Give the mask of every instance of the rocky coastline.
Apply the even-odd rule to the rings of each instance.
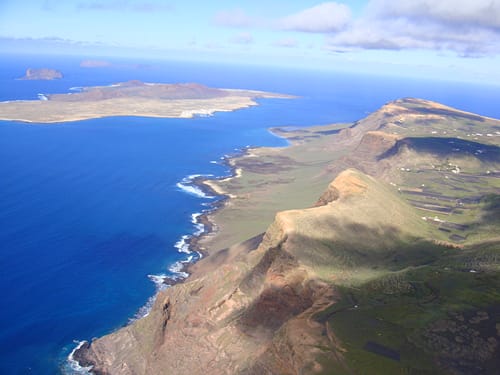
[[[183,262],[181,268],[177,271],[181,274],[187,274],[187,277],[177,277],[165,276],[163,281],[166,286],[172,286],[186,281],[193,272],[192,268],[197,261],[209,255],[205,248],[199,243],[206,237],[215,235],[217,232],[217,224],[211,218],[218,210],[222,209],[231,198],[230,194],[218,192],[210,183],[234,178],[238,176],[237,166],[231,161],[248,154],[250,147],[245,147],[239,152],[233,155],[226,156],[221,160],[220,164],[230,169],[228,175],[216,177],[210,177],[200,176],[196,177],[191,181],[191,185],[195,186],[207,196],[214,197],[215,201],[209,203],[209,207],[202,212],[196,219],[196,224],[203,224],[203,232],[190,237],[186,242],[190,251],[199,254],[199,258],[195,258],[190,262]]]
[[[199,244],[205,237],[217,234],[217,225],[210,217],[223,207],[231,197],[227,194],[222,194],[214,189],[209,182],[229,179],[237,177],[237,166],[231,161],[248,153],[251,147],[245,147],[239,152],[235,154],[222,157],[220,164],[230,169],[229,173],[223,176],[213,177],[198,176],[191,181],[190,185],[194,186],[201,190],[205,195],[216,198],[216,200],[208,205],[210,207],[203,211],[196,219],[196,224],[203,224],[203,232],[191,236],[186,242],[190,252],[198,253],[199,257],[193,259],[192,261],[186,262],[181,261],[182,266],[177,271],[178,274],[183,274],[187,275],[186,277],[172,276],[167,276],[163,277],[163,284],[167,287],[171,287],[188,281],[193,272],[193,266],[200,260],[209,255],[204,246]],[[70,360],[75,363],[88,374],[88,369],[92,367],[93,363],[88,360],[86,353],[89,349],[91,343],[85,340],[78,343],[77,347],[70,354]],[[92,371],[96,375],[105,375],[104,373]],[[155,294],[155,298],[159,296],[159,291]],[[133,320],[128,323],[131,324]]]

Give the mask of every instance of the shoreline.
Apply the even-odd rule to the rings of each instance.
[[[193,224],[203,225],[203,229],[199,234],[185,235],[189,237],[185,241],[189,254],[198,253],[200,257],[195,257],[189,261],[177,261],[183,266],[175,272],[180,274],[185,273],[186,277],[177,277],[167,276],[163,277],[163,284],[167,287],[173,286],[187,281],[192,274],[192,268],[198,261],[210,255],[200,243],[206,236],[215,235],[218,231],[218,225],[210,219],[210,216],[223,208],[232,197],[232,195],[214,186],[211,181],[218,181],[227,180],[238,177],[241,173],[238,167],[232,164],[231,160],[248,154],[249,150],[257,147],[251,147],[247,146],[234,154],[224,156],[220,164],[230,168],[229,175],[216,177],[198,176],[194,177],[188,186],[194,186],[204,193],[208,197],[212,197],[215,201],[208,203],[208,208],[202,211],[196,218]]]
[[[183,186],[192,187],[196,188],[207,197],[214,199],[214,201],[207,204],[208,208],[199,213],[194,213],[191,215],[197,215],[195,220],[191,221],[195,225],[202,225],[202,230],[198,233],[183,235],[179,241],[185,241],[187,252],[178,249],[179,252],[183,252],[189,255],[187,259],[177,261],[167,269],[171,272],[179,276],[159,276],[162,280],[162,284],[163,288],[169,287],[186,282],[194,272],[192,269],[200,260],[210,255],[204,247],[199,244],[206,238],[217,234],[218,230],[218,225],[211,218],[216,212],[224,208],[230,199],[236,198],[234,195],[224,190],[214,183],[219,181],[224,182],[241,176],[242,172],[242,168],[234,164],[233,160],[250,155],[252,150],[262,148],[268,146],[256,146],[248,145],[231,154],[227,154],[223,156],[218,164],[229,168],[229,174],[222,176],[195,175],[185,177],[186,180],[181,181]],[[295,143],[279,132],[280,128],[273,127],[266,130],[273,135],[286,141],[286,145],[277,147],[288,148]],[[181,267],[173,271],[169,268],[177,264]],[[158,287],[153,298],[162,290],[162,287]],[[197,257],[192,256],[193,253],[198,253]]]
[[[242,109],[247,109],[251,107],[258,106],[258,103],[252,99],[248,102],[233,106],[229,105],[228,108],[216,107],[218,108],[182,109],[180,113],[170,113],[170,109],[166,109],[166,113],[161,113],[139,112],[139,110],[135,110],[131,113],[127,112],[100,114],[84,114],[80,115],[76,114],[63,118],[47,119],[30,119],[12,116],[10,117],[0,117],[0,121],[11,122],[17,122],[27,124],[32,124],[53,125],[98,119],[114,117],[129,117],[148,118],[171,119],[191,119],[201,117],[213,117],[216,113],[229,112],[233,112]],[[23,103],[27,101],[21,101],[11,102],[1,102],[3,103]],[[35,99],[33,102],[38,103]],[[44,102],[42,99],[40,102]],[[110,103],[112,106],[114,103]]]
[[[209,255],[204,246],[200,246],[200,242],[209,236],[214,235],[218,232],[218,225],[210,219],[211,215],[215,214],[218,210],[222,209],[233,196],[215,187],[211,181],[224,181],[241,176],[241,169],[232,164],[232,160],[246,155],[252,149],[258,148],[258,146],[248,146],[241,149],[236,153],[224,156],[219,164],[229,167],[229,175],[219,176],[211,176],[203,175],[187,176],[182,182],[182,186],[194,187],[200,190],[206,197],[215,200],[207,204],[208,208],[196,213],[191,213],[192,223],[196,226],[201,226],[201,229],[191,234],[185,234],[177,241],[175,246],[179,253],[187,254],[187,258],[178,260],[171,264],[167,269],[171,275],[157,275],[151,274],[147,276],[156,286],[156,291],[137,312],[133,317],[129,318],[127,325],[148,315],[151,307],[158,293],[164,289],[187,281],[193,273],[192,268],[196,263]]]
[[[184,239],[189,253],[184,251],[187,257],[173,263],[166,269],[173,275],[153,275],[161,279],[161,282],[153,281],[157,285],[157,289],[141,309],[147,309],[145,313],[136,315],[130,318],[128,323],[116,329],[121,329],[148,315],[159,293],[167,288],[190,281],[192,276],[200,272],[196,267],[199,261],[209,256],[210,252],[201,243],[210,236],[216,236],[219,231],[219,225],[213,221],[213,215],[224,208],[231,199],[236,197],[214,183],[220,181],[227,181],[241,176],[243,168],[233,161],[246,156],[253,156],[255,150],[267,148],[289,148],[297,144],[296,140],[288,137],[283,131],[287,126],[282,127],[271,127],[267,129],[273,136],[282,139],[287,143],[281,146],[262,146],[248,145],[236,150],[232,153],[223,155],[216,163],[229,169],[228,174],[219,176],[199,175],[190,175],[185,177],[179,182],[183,187],[178,187],[187,193],[213,199],[213,201],[206,203],[207,208],[198,213],[193,213],[196,217],[196,221],[191,221],[195,225],[203,225],[203,231],[183,235],[179,241]],[[85,341],[80,348],[83,352],[90,346],[91,342]],[[79,350],[76,350],[73,356],[80,366],[79,357]],[[194,187],[200,192],[190,191],[184,187]],[[180,267],[174,271],[169,268],[176,264]],[[300,127],[299,132],[312,126]],[[328,125],[315,125],[311,127],[320,126],[330,126]],[[178,252],[182,252],[178,247]]]
[[[195,220],[193,220],[193,225],[203,225],[203,229],[201,232],[182,236],[178,242],[184,240],[189,252],[184,252],[188,257],[183,260],[179,260],[173,263],[168,269],[173,276],[147,275],[157,286],[154,293],[137,312],[135,315],[130,318],[126,324],[117,328],[120,329],[133,323],[138,320],[146,317],[160,292],[165,289],[186,282],[193,274],[192,268],[198,261],[210,255],[205,248],[199,244],[205,237],[216,234],[218,230],[216,223],[210,220],[210,215],[223,208],[229,199],[231,199],[231,195],[219,192],[209,182],[229,179],[239,177],[238,168],[230,162],[231,160],[246,155],[250,149],[258,148],[260,146],[246,146],[236,153],[224,156],[219,164],[229,167],[229,175],[214,177],[203,176],[201,175],[193,177],[187,186],[193,186],[199,189],[208,197],[215,199],[215,201],[208,203],[208,208],[199,213],[194,213],[191,215],[197,215]],[[86,340],[79,340],[76,347],[71,351],[66,360],[68,364],[75,373],[83,375],[87,375],[92,374],[92,369],[80,363],[81,358],[79,352],[84,350],[90,346],[90,342]],[[173,272],[170,268],[177,264],[181,266]],[[153,280],[153,276],[161,279],[161,283]],[[194,258],[193,253],[199,254]],[[177,252],[182,252],[179,248]]]

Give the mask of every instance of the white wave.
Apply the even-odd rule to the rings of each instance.
[[[72,87],[68,89],[71,91],[75,91],[79,92],[83,91],[84,88],[80,86],[75,86],[77,87]]]
[[[202,198],[208,199],[212,199],[213,197],[206,194],[199,188],[195,186],[187,185],[181,182],[176,184],[177,187],[183,191],[189,194]]]
[[[189,255],[187,258],[176,262],[169,267],[170,275],[163,274],[155,275],[148,275],[148,278],[155,284],[156,288],[154,295],[150,297],[144,305],[135,313],[133,317],[129,319],[129,324],[144,317],[148,316],[156,300],[157,293],[162,290],[169,287],[169,285],[165,283],[165,278],[176,280],[186,279],[190,275],[186,272],[182,271],[186,264],[192,263],[195,258],[200,259],[202,258],[202,254],[197,251],[195,256],[189,247],[189,240],[194,236],[201,235],[204,231],[204,225],[198,222],[198,218],[204,214],[198,212],[191,214],[191,222],[195,225],[196,231],[191,235],[184,235],[175,243],[174,247],[178,249],[178,251]]]
[[[188,240],[192,237],[188,235],[183,235],[180,240],[179,240],[175,243],[174,247],[178,249],[178,251],[186,254],[190,254],[193,252],[189,249],[189,245]]]
[[[161,291],[171,286],[165,283],[165,278],[169,277],[170,278],[176,279],[176,277],[169,276],[165,274],[161,274],[157,275],[148,275],[148,278],[155,284],[156,290],[153,296],[150,297],[144,306],[142,306],[134,316],[134,317],[129,320],[129,323],[142,318],[149,314],[156,300],[157,294]]]
[[[191,263],[195,259],[201,259],[203,254],[196,252],[194,256],[188,241],[195,236],[201,235],[205,230],[205,225],[198,221],[203,212],[191,213],[191,222],[195,228],[193,234],[188,235],[184,235],[176,242],[174,246],[179,252],[188,254],[188,258],[176,262],[169,267],[170,275],[161,274],[159,275],[148,275],[148,278],[156,285],[156,291],[154,295],[149,298],[145,305],[141,307],[133,317],[129,319],[129,323],[147,316],[150,312],[154,304],[158,292],[170,286],[165,283],[165,277],[174,280],[179,280],[187,278],[189,274],[183,271],[185,265]],[[181,182],[177,183],[176,186],[186,192],[205,198],[215,198],[205,194],[198,187],[189,185],[195,178],[202,177],[209,177],[214,175],[206,175],[194,174],[183,178]]]
[[[198,223],[197,219],[203,214],[201,213],[193,213],[191,216],[191,221],[193,224],[197,224]]]
[[[183,178],[182,182],[187,183],[191,183],[195,178],[202,177],[213,177],[213,174],[193,174],[191,175],[186,176],[188,177]]]
[[[159,290],[152,295],[147,301],[142,307],[141,306],[131,319],[130,317],[128,323],[130,324],[137,320],[138,320],[147,316],[148,316],[156,300],[156,297]],[[168,286],[164,284],[165,288]],[[150,276],[149,274],[148,277]]]
[[[203,213],[193,213],[191,216],[191,221],[195,226],[196,229],[194,233],[193,232],[193,236],[198,236],[202,234],[205,230],[205,225],[197,220]]]
[[[44,94],[38,93],[40,94],[37,94],[39,100],[46,101],[48,101],[48,97]]]
[[[184,269],[185,265],[191,263],[194,258],[191,254],[187,259],[179,261],[176,262],[169,267],[169,271],[173,273],[174,274],[172,278],[177,280],[178,279],[184,279],[188,277],[190,275],[186,272],[182,271]]]
[[[62,370],[65,375],[91,375],[91,371],[93,366],[84,367],[79,365],[79,364],[74,358],[74,353],[82,347],[87,341],[74,341],[77,345],[71,352],[68,356],[66,363]]]
[[[163,290],[167,286],[164,282],[165,277],[168,275],[162,274],[158,275],[148,275],[148,278],[155,284],[157,291]]]
[[[141,307],[137,311],[132,318],[129,318],[128,323],[130,324],[137,320],[141,319],[149,315],[156,300],[157,293],[156,295],[156,292],[153,296],[149,297],[146,303]]]
[[[193,235],[196,236],[198,236],[204,233],[205,231],[205,225],[201,223],[197,223],[196,225],[196,229]]]
[[[193,182],[191,181],[198,177],[202,177],[202,175],[200,174],[193,174],[191,175],[186,176],[188,177],[184,177],[182,181],[188,183]]]
[[[165,283],[165,278],[169,276],[163,274],[157,275],[147,275],[150,280],[155,284],[156,289],[154,295],[148,298],[147,302],[141,307],[137,311],[132,318],[129,319],[129,324],[144,317],[148,316],[156,300],[157,294],[161,291],[169,287],[169,285]]]

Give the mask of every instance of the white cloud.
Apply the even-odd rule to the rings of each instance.
[[[241,9],[234,9],[232,10],[220,11],[215,15],[214,20],[216,24],[220,26],[241,28],[248,27],[253,27],[258,23],[257,20],[249,16]]]
[[[230,27],[261,28],[273,30],[314,33],[326,35],[327,41],[326,49],[343,52],[355,49],[401,50],[406,49],[418,49],[456,52],[459,56],[475,56],[500,54],[500,0],[369,0],[362,14],[354,19],[348,6],[337,2],[325,2],[290,15],[279,18],[252,17],[240,9],[221,12],[216,15],[215,21],[218,25]]]
[[[304,32],[321,33],[338,31],[345,27],[351,19],[351,12],[348,6],[334,2],[326,2],[280,19],[277,23],[279,28],[286,30],[290,30]]]
[[[206,49],[211,50],[217,50],[222,48],[222,45],[219,43],[214,41],[210,41],[206,43],[205,43],[203,47]]]
[[[262,28],[286,30],[303,32],[322,33],[336,31],[340,30],[349,22],[351,14],[349,7],[345,5],[334,2],[325,2],[310,8],[305,9],[297,13],[279,18],[254,17],[250,16],[242,9],[236,9],[221,11],[216,14],[213,21],[220,26],[242,28],[258,27]]]
[[[274,46],[281,47],[290,48],[294,48],[298,46],[298,42],[296,39],[292,38],[286,38],[277,41],[273,43]]]
[[[333,50],[341,48],[382,49],[416,49],[451,50],[463,56],[475,56],[500,53],[500,0],[477,0],[471,1],[453,0],[400,0],[396,1],[384,0],[372,0],[369,4],[364,15],[350,24],[344,31],[330,34],[327,39],[328,47]]]
[[[96,43],[92,43],[74,40],[53,36],[41,37],[37,38],[27,37],[19,37],[21,38],[14,37],[0,36],[0,42],[30,43],[39,44],[45,43],[63,45],[93,45]]]
[[[440,23],[459,28],[468,28],[472,27],[489,28],[500,28],[500,1],[496,0],[407,0],[389,1],[391,0],[372,0],[368,10],[374,14],[381,18],[406,18],[413,21],[432,22]]]
[[[254,41],[253,36],[249,33],[239,33],[241,34],[234,35],[230,40],[230,42],[238,44],[249,45],[247,44],[252,44]]]
[[[122,1],[114,0],[110,0],[108,1],[82,1],[76,5],[79,10],[104,11],[128,11],[149,13],[165,11],[173,11],[173,6],[169,4],[150,2],[120,0]]]

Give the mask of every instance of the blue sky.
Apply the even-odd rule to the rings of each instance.
[[[174,1],[142,0],[0,0],[0,51],[8,52],[81,54],[87,56],[135,56],[174,59],[203,60],[305,67],[315,69],[350,70],[373,73],[439,77],[446,79],[474,80],[500,84],[500,0],[360,0],[329,2],[306,0],[197,1],[193,0]]]

